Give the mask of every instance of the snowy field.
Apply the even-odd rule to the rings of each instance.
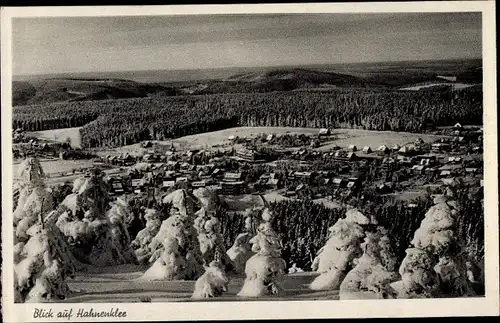
[[[33,132],[25,133],[29,136],[33,136],[39,139],[58,142],[62,143],[66,142],[67,138],[70,138],[71,142],[71,146],[74,148],[81,148],[81,139],[79,131],[81,127],[74,127],[70,128],[66,128]]]
[[[74,279],[69,281],[70,288],[74,291],[70,297],[60,302],[74,303],[85,302],[111,302],[115,303],[124,302],[140,302],[146,298],[152,302],[179,302],[194,301],[191,297],[194,287],[195,281],[156,281],[148,282],[135,280],[145,272],[145,267],[130,265],[123,265],[105,269],[100,272],[97,268],[92,269],[85,273],[78,274]],[[256,299],[244,298],[236,296],[243,284],[244,276],[231,277],[227,292],[220,297],[208,299],[202,301],[232,301],[239,300],[243,301],[298,300],[338,300],[338,291],[317,292],[309,289],[308,285],[318,274],[307,272],[303,273],[288,274],[283,284],[285,292],[278,297],[260,297]]]
[[[425,142],[432,142],[445,136],[404,132],[382,131],[378,131],[355,129],[336,129],[332,131],[334,139],[331,141],[327,142],[317,149],[320,151],[329,151],[336,145],[346,149],[350,145],[355,145],[360,150],[365,146],[369,146],[374,150],[381,145],[385,145],[389,147],[393,146],[397,144],[401,146],[408,143],[412,143],[420,137]]]
[[[318,135],[319,128],[270,127],[236,127],[223,130],[186,136],[166,141],[151,141],[160,144],[169,145],[174,142],[175,147],[180,150],[199,149],[207,149],[223,147],[229,147],[232,143],[229,137],[233,136],[254,138],[262,134],[273,134],[277,135],[290,134],[295,134]],[[375,149],[381,145],[385,145],[389,146],[397,144],[402,145],[413,142],[418,138],[422,138],[426,142],[430,142],[443,137],[438,135],[385,131],[376,131],[356,129],[333,129],[331,139],[322,144],[317,150],[322,151],[327,151],[336,145],[345,148],[352,144],[360,148],[368,145]],[[108,154],[115,155],[124,153],[137,154],[143,154],[150,150],[140,147],[140,144],[134,144],[111,149],[102,149],[97,152],[98,155],[104,156]],[[234,145],[237,150],[242,145]]]
[[[432,84],[428,84],[411,86],[411,87],[400,88],[399,90],[406,90],[417,91],[423,88],[427,88],[437,86],[443,86],[445,85],[450,86],[454,85],[455,90],[458,90],[470,87],[477,85],[477,84],[456,83],[434,83]]]
[[[45,174],[49,175],[62,172],[70,172],[74,169],[78,170],[79,169],[93,167],[93,160],[64,160],[54,159],[50,160],[48,159],[46,160],[41,160],[40,162]],[[15,178],[17,177],[18,169],[20,163],[13,163],[13,177]]]

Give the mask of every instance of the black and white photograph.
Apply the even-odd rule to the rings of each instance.
[[[351,300],[362,300],[382,310],[388,300],[466,300],[481,302],[484,313],[498,313],[498,215],[496,114],[494,30],[485,35],[485,12],[492,9],[486,2],[478,2],[478,10],[404,10],[368,10],[336,10],[285,10],[247,10],[196,11],[196,6],[185,6],[179,13],[165,5],[163,15],[110,7],[94,15],[68,8],[66,15],[46,10],[38,14],[11,11],[7,21],[2,17],[2,151],[3,229],[3,293],[12,304],[10,317],[77,321],[92,318],[121,319],[131,302],[136,310],[156,307],[155,319],[162,319],[162,303],[199,305],[216,303],[220,311],[233,306],[273,309],[276,300],[300,308],[302,302],[350,306]],[[33,304],[29,313],[15,312],[16,305]],[[92,308],[93,303],[112,306]]]

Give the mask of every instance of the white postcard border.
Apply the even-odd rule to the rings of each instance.
[[[51,309],[55,312],[72,308],[74,312],[80,308],[108,311],[114,307],[127,311],[127,317],[106,319],[111,321],[196,320],[283,319],[313,318],[383,317],[483,316],[488,315],[499,315],[499,259],[497,138],[496,85],[495,1],[439,1],[432,2],[392,3],[278,4],[183,6],[125,6],[103,7],[50,7],[2,8],[1,24],[2,102],[2,182],[3,230],[2,235],[3,255],[2,296],[3,314],[5,322],[56,321],[52,319],[33,319],[34,308]],[[11,17],[100,16],[214,14],[274,13],[309,13],[442,12],[472,12],[483,12],[484,126],[485,196],[485,250],[486,296],[482,298],[401,300],[303,301],[199,302],[177,303],[133,303],[13,304],[13,291],[6,286],[12,286],[13,276],[13,255],[11,246],[13,241],[12,218],[12,134],[11,83],[12,76]],[[72,321],[94,321],[95,318],[77,319],[73,317]]]

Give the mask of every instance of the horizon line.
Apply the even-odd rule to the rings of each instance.
[[[433,62],[467,60],[471,61],[474,60],[482,60],[482,57],[469,58],[454,58],[434,59],[412,60],[377,61],[366,61],[342,63],[343,62],[335,63],[316,63],[293,65],[276,65],[254,66],[234,66],[224,67],[202,68],[174,69],[163,68],[159,69],[149,69],[127,70],[103,71],[75,71],[61,72],[45,73],[23,74],[16,74],[12,73],[12,76],[22,77],[31,76],[58,75],[69,74],[99,73],[117,73],[140,72],[163,71],[185,71],[208,70],[219,70],[235,68],[235,69],[256,68],[273,68],[296,67],[303,67],[319,65],[319,66],[332,65],[347,65],[345,66],[360,64],[402,63],[415,62]]]

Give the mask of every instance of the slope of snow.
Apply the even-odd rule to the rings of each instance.
[[[198,301],[192,297],[195,286],[195,281],[145,281],[135,280],[143,274],[144,266],[127,265],[119,268],[112,267],[100,268],[89,267],[88,273],[80,273],[72,280],[67,283],[74,292],[67,299],[59,301],[66,303],[98,303],[111,302],[115,303],[126,302],[141,302],[140,297],[150,297],[151,302],[187,302]],[[235,295],[241,290],[244,278],[240,276],[230,276],[227,292],[219,297],[203,299],[201,301],[246,301],[255,300],[259,301],[301,300],[314,300],[318,299],[327,300],[338,300],[338,291],[324,291],[316,292],[308,289],[309,283],[316,277],[318,273],[304,272],[305,273],[287,274],[282,282],[283,293],[277,296],[265,296],[257,298],[248,298]]]

